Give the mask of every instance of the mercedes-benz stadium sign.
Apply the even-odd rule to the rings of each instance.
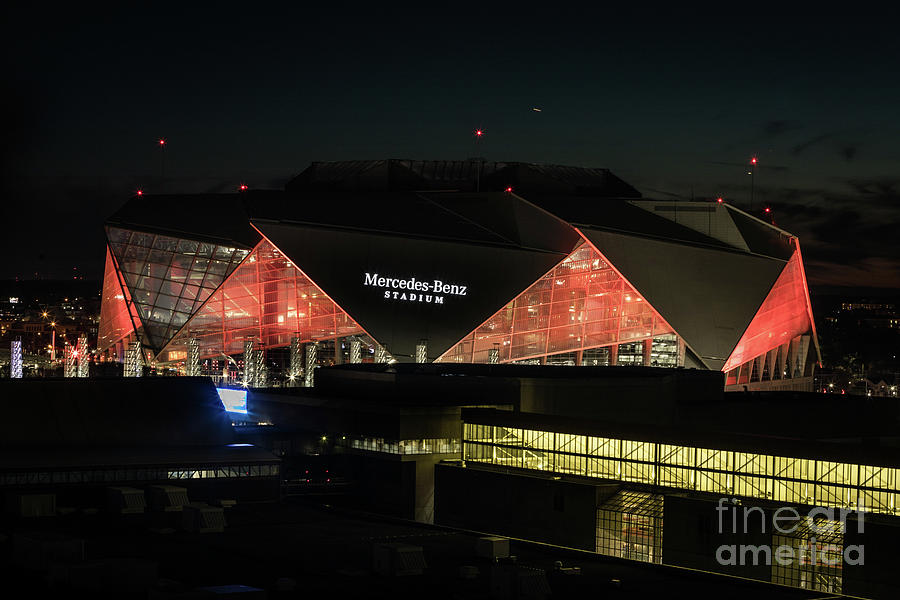
[[[445,295],[467,296],[468,286],[464,285],[446,283],[439,279],[427,280],[420,280],[415,277],[399,278],[382,276],[377,273],[371,273],[365,272],[363,285],[384,289],[383,295],[384,299],[414,302],[422,302],[438,304],[443,304]]]

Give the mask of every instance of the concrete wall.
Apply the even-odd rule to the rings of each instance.
[[[435,468],[435,523],[483,532],[520,538],[593,551],[596,545],[596,528],[597,486],[536,477],[487,471],[439,463]]]
[[[843,585],[842,590],[844,594],[869,598],[900,598],[900,571],[898,571],[898,544],[900,540],[900,527],[895,523],[889,523],[886,518],[866,515],[861,530],[855,519],[848,519],[845,535],[845,551],[850,546],[859,546],[862,553],[860,565],[843,564]],[[856,552],[850,552],[848,558],[856,561],[858,556]]]
[[[663,535],[663,563],[765,581],[771,581],[771,567],[765,564],[753,565],[751,556],[744,554],[746,565],[722,565],[717,559],[717,550],[722,546],[734,546],[739,553],[741,545],[761,546],[771,544],[771,524],[768,517],[762,517],[757,509],[747,513],[746,531],[744,525],[744,508],[750,509],[750,505],[737,506],[737,526],[734,527],[734,511],[717,512],[717,502],[700,499],[675,496],[666,496],[664,500]],[[732,555],[724,550],[721,557],[727,561]],[[740,553],[736,562],[741,563]]]
[[[615,406],[615,420],[621,422],[669,424],[684,412],[684,405],[698,401],[711,402],[721,399],[725,376],[721,372],[637,367],[581,367],[583,373],[590,369],[597,373],[597,377],[522,378],[520,407],[522,411],[558,415],[577,415],[582,418],[610,419],[610,406]]]
[[[415,520],[424,523],[434,523],[435,475],[435,467],[441,460],[452,459],[458,459],[458,454],[433,454],[429,455],[419,455],[405,456],[403,460],[407,462],[415,462],[415,485],[414,516]]]
[[[401,461],[399,456],[387,455],[381,457],[374,453],[347,456],[351,467],[350,479],[355,482],[354,493],[359,508],[368,511],[410,519],[415,518],[416,465],[414,461]]]

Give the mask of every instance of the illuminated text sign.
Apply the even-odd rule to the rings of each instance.
[[[379,275],[378,273],[364,273],[364,286],[374,287],[383,289],[383,298],[393,300],[439,304],[444,304],[445,296],[467,296],[468,286],[452,283],[447,283],[438,279],[422,280],[415,277],[399,278]]]

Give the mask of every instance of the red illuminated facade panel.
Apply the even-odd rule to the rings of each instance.
[[[753,359],[790,342],[798,336],[811,333],[812,328],[808,298],[804,281],[803,265],[797,248],[779,276],[723,367],[723,371],[727,372]]]
[[[106,349],[111,347],[134,331],[134,323],[139,323],[136,314],[129,315],[129,300],[119,281],[114,260],[109,249],[107,249],[102,296],[100,322],[98,336],[98,348]]]
[[[497,349],[499,363],[534,359],[556,354],[651,340],[656,337],[669,341],[674,341],[673,330],[649,304],[609,263],[590,243],[583,243],[554,268],[439,358],[437,362],[490,362],[490,351]]]
[[[294,264],[268,241],[263,239],[203,305],[159,355],[161,361],[183,359],[187,340],[192,337],[199,340],[201,357],[218,357],[222,354],[242,354],[245,340],[251,339],[268,348],[289,345],[292,337],[298,337],[304,341],[320,340],[364,333],[362,329]]]

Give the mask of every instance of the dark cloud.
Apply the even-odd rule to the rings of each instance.
[[[834,134],[830,133],[824,133],[826,134],[821,134],[808,139],[792,147],[790,151],[792,155],[797,156],[810,148],[820,144],[833,137]]]
[[[856,156],[858,151],[858,145],[849,143],[842,143],[839,149],[840,153],[848,162],[853,160]]]
[[[900,206],[900,178],[896,177],[882,177],[880,178],[850,178],[842,181],[847,185],[857,194],[864,196],[868,200],[895,207]]]
[[[809,228],[818,240],[828,240],[832,243],[839,243],[843,246],[842,242],[857,239],[857,235],[866,227],[861,221],[861,215],[859,211],[850,209],[842,209],[827,212],[821,220],[812,224]]]
[[[840,134],[832,132],[818,135],[804,140],[794,145],[790,150],[791,155],[798,156],[810,149],[819,146],[836,138]],[[837,140],[832,144],[828,145],[835,148],[839,156],[849,163],[857,157],[860,147],[863,145],[857,141],[849,141],[845,140]],[[862,130],[852,131],[853,135],[867,135],[869,132]]]
[[[795,121],[783,120],[771,120],[763,123],[761,128],[765,137],[773,137],[778,136],[790,131],[801,129],[802,125]]]

